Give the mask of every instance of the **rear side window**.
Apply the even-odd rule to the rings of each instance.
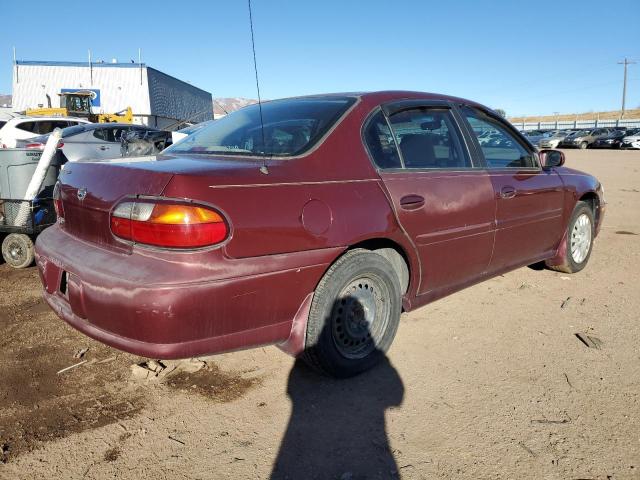
[[[36,122],[24,122],[16,124],[16,128],[20,129],[21,130],[33,133],[38,133],[37,128]]]
[[[402,168],[401,163],[391,130],[382,111],[378,111],[369,121],[364,131],[364,139],[370,154],[378,167],[383,169],[398,168]]]
[[[451,113],[448,109],[419,108],[399,112],[391,116],[389,120],[401,153],[405,168],[472,168],[469,158],[464,154]]]
[[[313,147],[338,120],[355,101],[355,98],[339,97],[314,98],[310,97],[267,102],[262,105],[262,116],[259,105],[253,105],[243,108],[224,117],[199,130],[167,150],[168,153],[222,154],[229,155],[258,156],[265,155],[290,156],[298,155]]]
[[[416,108],[399,112],[390,116],[388,125],[382,111],[371,118],[364,131],[365,141],[374,161],[379,168],[433,169],[450,169],[471,168],[472,164],[462,145],[458,131],[450,111],[442,108]]]
[[[6,123],[6,121],[0,121],[0,129],[2,129]]]
[[[509,129],[499,121],[474,108],[468,107],[462,107],[463,115],[469,123],[477,139],[489,169],[510,168],[538,168],[537,162],[532,154],[523,146]]]

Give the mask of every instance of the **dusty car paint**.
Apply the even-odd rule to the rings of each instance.
[[[402,303],[407,311],[508,270],[543,260],[556,258],[566,242],[563,236],[572,209],[581,197],[595,203],[599,229],[605,206],[594,177],[562,167],[553,169],[491,170],[379,171],[372,162],[359,133],[370,114],[382,104],[410,99],[479,106],[466,100],[416,92],[383,92],[357,95],[358,101],[313,149],[296,158],[228,158],[224,156],[166,155],[131,161],[76,163],[61,178],[61,193],[67,219],[42,233],[37,242],[37,262],[45,288],[45,299],[58,315],[85,334],[118,348],[145,356],[176,358],[276,343],[294,355],[304,349],[304,328],[314,290],[327,268],[345,251],[356,246],[395,248],[407,261],[410,278]],[[130,244],[111,235],[108,214],[119,199],[136,196],[188,199],[217,208],[229,220],[230,236],[221,246],[181,252]],[[467,146],[475,160],[479,154],[467,136]],[[424,199],[424,204],[402,202],[407,197]],[[78,200],[77,191],[86,187],[86,199]],[[268,167],[268,176],[260,172],[263,161]],[[515,190],[504,198],[500,194],[511,187]]]

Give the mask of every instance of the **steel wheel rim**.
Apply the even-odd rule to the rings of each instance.
[[[592,233],[591,221],[588,215],[583,213],[578,217],[574,223],[571,235],[571,255],[574,262],[580,264],[586,259],[591,245]]]
[[[374,276],[367,275],[356,279],[347,284],[342,290],[337,299],[332,310],[331,323],[334,344],[341,355],[350,359],[360,359],[365,357],[375,350],[383,336],[388,324],[390,315],[390,304],[387,299],[390,298],[390,293],[384,282]]]
[[[18,242],[11,242],[8,247],[9,256],[13,262],[17,263],[21,262],[24,258],[24,254],[23,250],[21,246]]]

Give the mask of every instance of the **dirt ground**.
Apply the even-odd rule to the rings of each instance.
[[[640,478],[640,152],[574,151],[567,151],[569,165],[596,174],[605,186],[609,209],[588,268],[576,275],[524,268],[473,287],[404,316],[387,362],[372,371],[345,382],[319,378],[274,347],[207,357],[205,367],[195,373],[180,372],[160,382],[133,379],[130,366],[144,360],[100,345],[71,329],[44,306],[35,267],[18,272],[0,264],[0,479],[250,479],[285,478],[358,480],[363,478],[400,479],[464,478],[607,479]],[[596,338],[589,348],[575,334]],[[62,373],[57,371],[85,360],[84,364]],[[73,358],[75,352],[88,347],[82,359]]]

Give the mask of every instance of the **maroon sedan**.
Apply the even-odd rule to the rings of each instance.
[[[63,170],[55,193],[58,222],[38,237],[37,262],[45,290],[45,299],[60,317],[87,335],[125,351],[156,358],[179,358],[275,343],[292,355],[301,355],[316,369],[335,376],[350,376],[375,365],[393,341],[402,311],[409,311],[461,289],[510,270],[543,261],[552,268],[573,274],[586,264],[604,215],[605,203],[600,183],[592,176],[565,167],[561,151],[537,151],[509,123],[485,107],[464,99],[414,92],[381,92],[377,93],[324,95],[278,100],[244,108],[191,135],[157,156],[70,164]]]

